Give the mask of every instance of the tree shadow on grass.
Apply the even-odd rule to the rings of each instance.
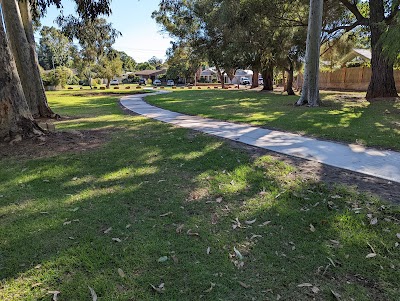
[[[137,118],[136,122],[116,133],[111,142],[98,150],[76,154],[65,154],[52,158],[19,162],[2,173],[1,196],[1,247],[0,268],[2,287],[0,293],[4,299],[47,299],[47,291],[57,290],[61,292],[59,300],[84,300],[89,298],[88,285],[103,299],[126,300],[248,300],[281,296],[290,300],[330,300],[330,288],[347,296],[390,300],[396,293],[395,283],[399,276],[397,271],[375,273],[380,265],[389,270],[389,261],[398,266],[399,258],[391,247],[385,248],[379,241],[390,242],[392,237],[381,229],[394,226],[388,222],[374,228],[364,224],[367,208],[375,208],[374,201],[349,189],[333,188],[296,177],[293,168],[269,157],[252,160],[246,151],[232,148],[221,140],[187,130]],[[365,256],[369,251],[366,240],[375,247],[380,257],[365,263]],[[322,291],[313,297],[309,287],[301,288],[297,285],[310,281]],[[341,279],[355,275],[371,282],[372,287],[356,281],[348,283]],[[159,294],[151,289],[150,284],[157,286],[165,282],[165,293]],[[243,256],[244,267],[238,269],[241,260],[234,251],[234,246]],[[359,216],[352,211],[352,203],[362,207]],[[162,256],[168,256],[167,262],[157,262]],[[118,267],[124,271],[125,277],[118,275]],[[331,263],[328,257],[338,266],[325,268]],[[332,245],[332,240],[340,241],[339,246]],[[210,291],[210,282],[216,283]],[[352,288],[359,291],[354,296]],[[316,228],[311,232],[310,224]]]

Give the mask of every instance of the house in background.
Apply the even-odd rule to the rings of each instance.
[[[153,81],[158,78],[158,76],[165,74],[166,74],[167,69],[162,69],[158,70],[144,70],[133,72],[134,74],[142,79],[149,80],[147,79],[151,79]]]
[[[225,72],[224,75],[224,83],[227,84],[240,84],[242,78],[247,78],[250,82],[252,85],[253,75],[253,71],[251,70],[240,69],[236,70],[234,78],[231,80]],[[215,82],[220,82],[222,81],[218,78],[218,74],[215,68],[216,67],[211,67],[205,69],[201,71],[200,78],[200,82],[211,83]],[[262,78],[260,74],[258,78]]]

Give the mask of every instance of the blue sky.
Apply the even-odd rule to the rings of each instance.
[[[113,24],[113,27],[120,31],[123,36],[119,38],[114,46],[116,50],[124,51],[131,56],[138,62],[146,61],[153,56],[160,58],[165,59],[165,53],[170,44],[170,39],[167,34],[160,33],[161,28],[151,17],[151,13],[158,8],[159,0],[113,0],[111,5],[113,13],[106,19]],[[41,20],[42,25],[58,27],[54,22],[59,13],[56,8],[52,7],[47,10],[46,17]],[[63,1],[64,9],[64,14],[70,14],[74,12],[74,3],[70,0]]]

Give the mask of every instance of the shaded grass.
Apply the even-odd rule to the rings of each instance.
[[[397,300],[399,295],[400,261],[396,235],[400,232],[398,207],[393,207],[346,187],[330,188],[323,184],[303,180],[294,174],[295,168],[267,156],[253,159],[245,151],[233,148],[222,140],[136,116],[123,115],[115,97],[72,97],[67,93],[49,93],[51,105],[63,115],[82,117],[59,122],[56,127],[63,130],[109,128],[110,141],[97,150],[60,154],[54,157],[28,160],[7,159],[0,162],[0,300],[50,300],[49,291],[60,290],[59,300],[90,300],[89,286],[93,288],[101,300],[274,300],[279,296],[284,300],[333,300],[331,290],[341,294],[344,300]],[[319,288],[319,293],[313,294],[310,287],[297,287],[305,281]],[[154,291],[149,284],[157,286],[165,282],[165,290],[161,294]],[[367,213],[379,218],[376,226],[369,225]],[[378,255],[370,260],[364,257],[372,252],[369,243]],[[235,256],[234,247],[242,254],[243,260]],[[162,256],[168,256],[167,262],[157,262]],[[123,269],[125,277],[118,275],[118,269]],[[315,232],[310,231],[310,223],[316,228]]]
[[[325,92],[321,94],[324,106],[316,108],[300,107],[292,106],[299,96],[287,96],[276,93],[268,93],[252,91],[180,91],[172,94],[152,96],[145,99],[150,103],[169,110],[223,120],[248,123],[259,126],[293,132],[326,139],[391,149],[400,150],[400,102],[384,100],[369,103],[361,97],[362,93],[334,92]]]

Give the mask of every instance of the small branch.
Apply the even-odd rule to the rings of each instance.
[[[364,19],[366,19],[361,13],[358,9],[357,5],[354,3],[352,3],[347,0],[339,0],[345,7],[351,11],[358,21],[360,21]]]
[[[324,30],[323,31],[329,34],[333,33],[339,30],[343,30],[347,32],[352,30],[358,26],[365,26],[369,25],[369,19],[364,18],[360,20],[358,20],[352,24],[349,25],[337,26],[331,29],[327,30],[328,29]]]

